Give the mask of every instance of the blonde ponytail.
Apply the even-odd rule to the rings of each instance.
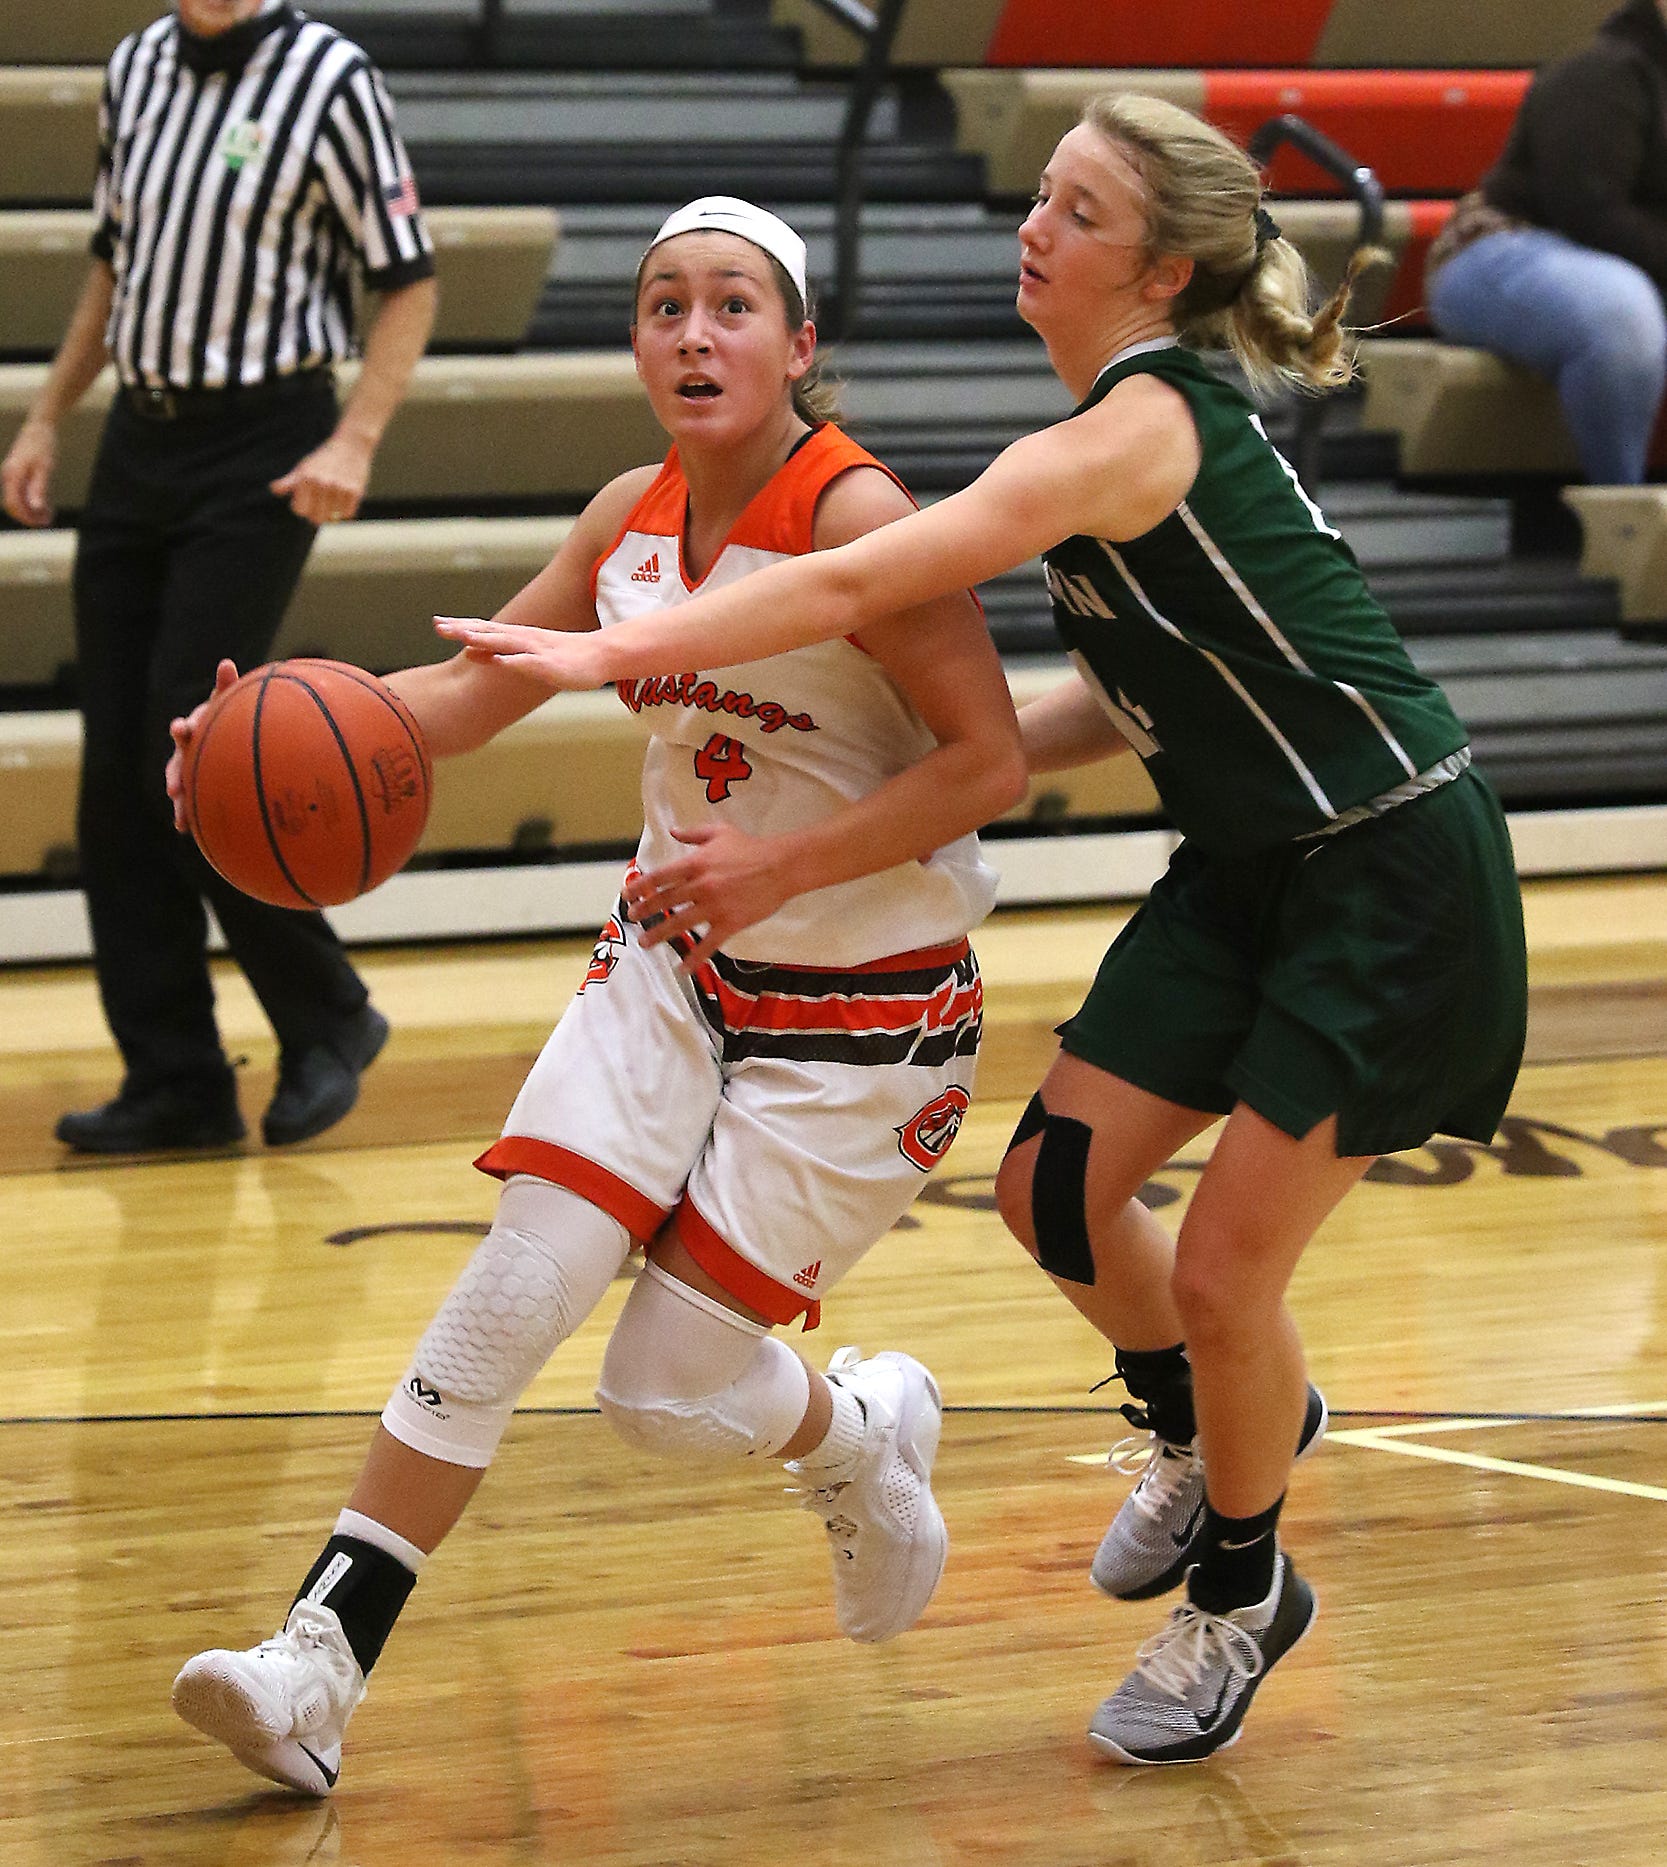
[[[1263,393],[1284,386],[1326,391],[1349,383],[1355,372],[1352,340],[1343,322],[1355,281],[1365,268],[1388,257],[1374,248],[1355,252],[1339,287],[1317,310],[1309,311],[1313,284],[1303,256],[1262,211],[1260,178],[1248,155],[1220,131],[1176,104],[1137,93],[1107,93],[1090,100],[1081,121],[1127,152],[1143,183],[1150,250],[1193,260],[1193,277],[1173,302],[1177,334],[1189,347],[1230,349],[1253,390]]]

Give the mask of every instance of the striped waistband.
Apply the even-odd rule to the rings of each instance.
[[[1294,843],[1304,843],[1326,838],[1366,820],[1382,816],[1399,806],[1440,788],[1460,776],[1472,763],[1471,747],[1465,746],[1424,771],[1362,803],[1351,807],[1320,828],[1293,838]]]

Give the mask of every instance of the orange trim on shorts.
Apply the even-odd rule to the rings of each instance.
[[[711,1226],[685,1194],[673,1215],[681,1242],[700,1268],[737,1299],[774,1324],[786,1325],[802,1314],[806,1331],[817,1328],[820,1321],[820,1302],[774,1280],[742,1256]]]
[[[626,1227],[633,1237],[645,1243],[653,1239],[670,1214],[616,1174],[579,1153],[538,1138],[514,1135],[501,1138],[475,1160],[475,1167],[502,1180],[521,1173],[558,1185],[585,1199]]]

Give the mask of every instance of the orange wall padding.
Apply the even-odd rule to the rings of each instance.
[[[1389,193],[1461,193],[1472,187],[1500,153],[1531,75],[1528,71],[1214,71],[1205,73],[1205,116],[1242,142],[1271,117],[1290,112],[1300,115],[1374,170]],[[1318,167],[1287,148],[1276,155],[1271,174],[1273,187],[1291,193],[1324,194],[1341,192]]]
[[[1230,65],[1268,66],[1305,64],[1310,60],[1335,0],[1008,0],[985,55],[987,64],[1017,66],[1176,67]]]

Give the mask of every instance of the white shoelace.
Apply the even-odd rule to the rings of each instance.
[[[1181,1486],[1192,1477],[1193,1454],[1176,1450],[1170,1458],[1163,1455],[1168,1444],[1154,1432],[1119,1440],[1112,1448],[1107,1459],[1108,1467],[1124,1475],[1138,1476],[1139,1481],[1131,1495],[1131,1502],[1148,1517],[1157,1519],[1167,1510]]]
[[[326,1635],[330,1624],[308,1613],[303,1603],[300,1610],[292,1615],[294,1627],[287,1626],[259,1644],[257,1651],[294,1665],[317,1665],[323,1669],[341,1693],[353,1692],[356,1684],[356,1662],[341,1652]]]
[[[1231,1619],[1202,1610],[1189,1602],[1177,1607],[1162,1629],[1137,1650],[1136,1670],[1155,1687],[1183,1703],[1189,1692],[1218,1664],[1242,1681],[1254,1678],[1263,1668],[1262,1652],[1252,1634]]]

